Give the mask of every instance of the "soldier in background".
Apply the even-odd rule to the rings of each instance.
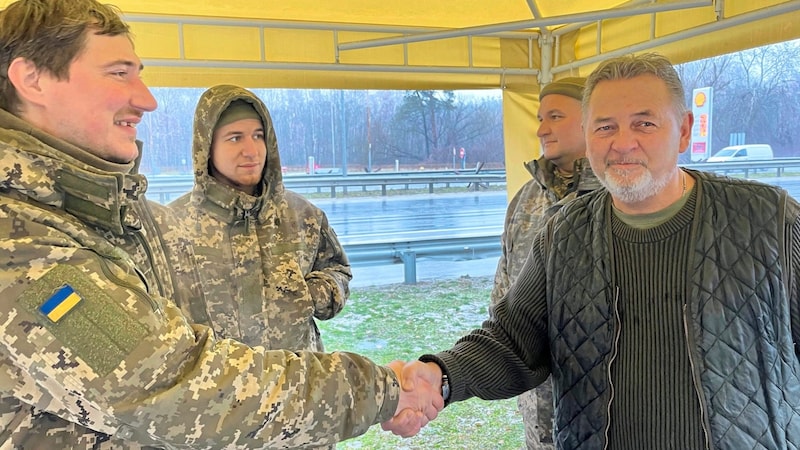
[[[581,103],[585,78],[571,77],[552,82],[541,89],[539,97],[540,105],[537,115],[539,125],[537,132],[542,152],[541,157],[524,165],[533,176],[513,198],[508,207],[502,237],[502,254],[497,267],[491,299],[492,305],[500,300],[519,274],[528,256],[531,244],[546,222],[561,206],[579,196],[601,187],[585,156],[586,144],[581,125]],[[553,407],[552,384],[549,379],[538,387],[519,396],[518,403],[525,429],[526,447],[531,450],[553,450]]]
[[[363,433],[370,425],[385,421],[406,405],[416,411],[398,419],[416,431],[435,416],[442,405],[440,393],[423,380],[413,380],[414,386],[427,391],[421,396],[403,391],[393,365],[383,367],[355,354],[276,350],[247,346],[235,340],[216,338],[211,328],[191,323],[175,304],[190,304],[192,283],[181,285],[180,278],[192,279],[193,268],[176,266],[172,245],[163,240],[174,239],[180,230],[166,222],[171,218],[145,199],[146,179],[136,171],[140,152],[135,129],[145,112],[156,109],[156,101],[140,78],[142,65],[135,53],[128,28],[115,9],[92,0],[18,0],[0,11],[0,449],[276,448],[322,446]],[[161,235],[156,227],[158,222],[169,231]]]
[[[195,183],[193,190],[170,204],[182,224],[180,228],[193,243],[201,275],[207,307],[188,308],[187,313],[208,311],[211,326],[219,336],[236,339],[250,345],[261,345],[268,349],[324,351],[315,319],[324,320],[332,318],[341,311],[349,294],[348,284],[352,276],[347,258],[324,212],[302,196],[284,188],[276,136],[268,109],[258,97],[246,89],[230,85],[219,85],[206,90],[198,101],[194,119],[193,155]],[[195,321],[205,321],[203,317],[195,317]]]

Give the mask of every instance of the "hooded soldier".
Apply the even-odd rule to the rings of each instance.
[[[323,351],[315,319],[330,319],[341,311],[349,294],[348,284],[352,276],[347,257],[323,211],[301,196],[284,188],[276,137],[268,109],[258,97],[246,89],[230,85],[219,85],[206,90],[198,101],[194,117],[193,159],[195,182],[193,190],[171,203],[194,245],[206,300],[205,304],[181,305],[196,321],[209,323],[217,334],[272,349]]]

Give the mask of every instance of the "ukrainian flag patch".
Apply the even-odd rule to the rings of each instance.
[[[39,307],[39,311],[47,317],[52,322],[56,323],[83,300],[80,296],[70,285],[66,284],[61,287],[43,304]]]

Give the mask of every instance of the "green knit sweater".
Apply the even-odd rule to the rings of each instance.
[[[703,449],[705,444],[701,424],[701,409],[691,376],[690,363],[685,343],[682,308],[687,301],[688,252],[694,247],[689,243],[690,227],[696,200],[695,191],[677,214],[661,225],[645,229],[637,229],[616,218],[612,220],[615,277],[619,284],[618,308],[621,326],[618,355],[611,369],[614,382],[614,399],[611,403],[611,416],[608,449],[638,449],[653,448],[676,449]],[[654,275],[642,277],[642,273]]]

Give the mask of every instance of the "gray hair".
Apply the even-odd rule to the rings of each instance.
[[[628,79],[643,75],[650,74],[664,81],[673,104],[677,116],[681,118],[688,110],[685,101],[685,92],[681,79],[670,61],[662,55],[654,53],[647,53],[639,55],[628,55],[609,59],[603,62],[588,76],[583,94],[582,107],[585,116],[591,96],[596,86],[600,81],[611,80]]]

